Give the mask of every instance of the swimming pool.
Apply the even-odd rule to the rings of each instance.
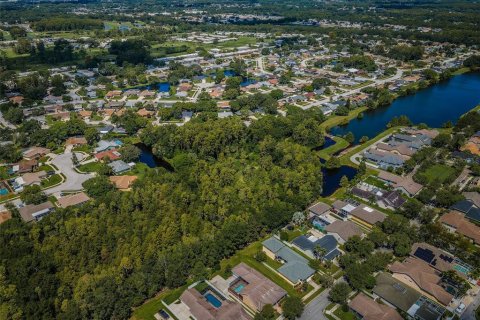
[[[242,291],[245,286],[243,283],[241,284],[240,284],[234,288],[234,291],[238,294]]]
[[[453,268],[457,271],[462,273],[466,275],[470,272],[469,268],[463,266],[458,264],[455,264]]]
[[[7,195],[9,193],[8,189],[4,188],[3,188],[1,189],[0,190],[0,195]]]
[[[216,308],[220,308],[222,304],[222,302],[215,296],[210,292],[207,292],[204,296],[208,302],[214,306]]]

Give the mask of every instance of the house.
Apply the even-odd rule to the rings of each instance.
[[[50,153],[50,149],[45,148],[41,147],[33,147],[23,153],[23,157],[27,160],[37,159],[35,160],[37,160],[47,154]]]
[[[480,245],[480,227],[467,220],[464,215],[460,213],[455,211],[450,212],[445,214],[440,217],[438,221],[444,225],[449,231],[458,233],[468,238],[472,241],[477,245]]]
[[[34,159],[30,160],[22,160],[17,164],[12,166],[12,171],[20,174],[30,172],[32,172],[37,169],[38,165],[38,160]]]
[[[68,146],[70,145],[74,147],[77,146],[86,145],[87,143],[86,139],[83,137],[71,137],[66,140],[66,145]]]
[[[0,212],[0,225],[5,222],[12,218],[12,215],[10,211],[2,211],[4,212]]]
[[[453,295],[445,290],[442,286],[442,281],[440,272],[431,267],[420,260],[408,256],[403,262],[395,261],[391,266],[390,264],[389,269],[393,274],[394,278],[406,284],[432,299],[440,303],[445,306],[449,305],[453,298]]]
[[[62,197],[58,199],[58,203],[59,207],[64,208],[66,208],[72,206],[78,206],[83,204],[89,201],[90,199],[83,191],[79,193]]]
[[[451,254],[445,251],[426,243],[415,243],[412,247],[412,249],[410,253],[410,257],[414,258],[428,265],[433,268],[439,272],[443,272],[452,270],[456,271],[458,275],[464,278],[468,278],[468,272],[473,268]]]
[[[318,247],[323,248],[324,252],[322,259],[331,261],[341,254],[337,247],[337,242],[334,236],[330,235],[326,235],[319,239],[313,235],[308,237],[304,235],[301,235],[294,239],[291,243],[307,255],[312,258],[316,258],[315,249]]]
[[[310,217],[323,215],[324,214],[331,210],[331,206],[327,204],[322,202],[319,202],[315,204],[308,208],[309,215]]]
[[[214,297],[216,301],[212,302],[209,300],[194,288],[189,288],[182,293],[180,300],[188,309],[188,310],[195,320],[249,320],[253,319],[246,312],[239,303],[225,299],[221,300],[211,293],[209,293],[208,297]],[[191,316],[186,318],[192,318]]]
[[[54,210],[54,207],[51,202],[48,201],[37,205],[30,204],[32,205],[27,205],[18,209],[20,215],[25,222],[37,221],[41,220],[44,216],[48,215],[50,212]]]
[[[466,218],[473,221],[477,223],[480,223],[480,208],[476,205],[474,201],[468,199],[457,202],[449,208],[451,209],[464,214]],[[472,198],[471,194],[475,194],[473,193],[469,193],[466,195],[470,195],[470,198]]]
[[[343,221],[337,220],[330,224],[325,227],[325,231],[330,235],[334,236],[337,241],[341,244],[344,244],[347,240],[353,236],[362,236],[363,232],[361,228],[356,224],[350,221]]]
[[[356,315],[358,319],[371,320],[402,320],[403,318],[395,309],[387,305],[379,303],[369,297],[363,293],[359,293],[350,301],[348,305],[351,311]]]
[[[398,168],[402,167],[407,159],[401,156],[394,153],[383,151],[377,150],[379,149],[370,148],[363,153],[363,157],[368,161],[375,163],[379,167],[383,169],[394,168]]]
[[[411,197],[415,196],[423,187],[423,186],[415,182],[411,176],[402,177],[391,173],[386,171],[380,170],[378,177],[381,180],[392,186],[396,190],[398,190],[407,195]]]
[[[375,224],[385,221],[386,215],[375,209],[368,206],[362,204],[360,205],[350,212],[353,221],[360,225],[364,226],[368,228],[372,228]]]
[[[137,113],[139,116],[149,118],[155,115],[155,112],[154,111],[150,111],[144,108],[137,110]]]
[[[25,186],[37,185],[41,185],[41,181],[48,175],[45,171],[40,171],[38,172],[34,172],[30,173],[30,172],[24,174],[20,177],[17,177],[14,181],[13,186],[16,192],[17,191],[22,191]]]
[[[343,218],[347,218],[351,212],[355,209],[355,206],[349,203],[345,202],[341,200],[337,200],[332,204],[333,210],[333,211],[341,217]]]
[[[131,190],[131,188],[132,184],[136,181],[138,177],[136,176],[126,175],[123,175],[119,176],[110,176],[109,179],[115,186],[118,189],[123,191],[127,191]]]
[[[303,282],[308,281],[315,272],[308,264],[308,260],[297,253],[287,246],[281,241],[274,237],[272,237],[262,242],[263,250],[269,258],[283,262],[283,265],[277,269],[278,273],[286,280],[293,285]]]
[[[251,309],[257,312],[261,311],[265,305],[269,304],[273,306],[277,305],[281,299],[282,299],[287,295],[286,291],[254,269],[242,262],[232,269],[232,273],[235,279],[230,285],[228,290],[232,295],[236,297]]]
[[[380,298],[385,304],[398,309],[407,314],[408,319],[425,320],[440,320],[446,309],[426,297],[422,296],[419,292],[399,281],[389,274],[381,271],[376,278],[376,285],[373,290],[373,296],[376,298]]]
[[[121,160],[117,160],[108,164],[112,169],[114,173],[115,174],[117,175],[125,172],[130,170],[131,169],[129,165],[123,161]]]
[[[90,119],[92,115],[92,111],[84,110],[82,110],[78,112],[78,115],[83,119]]]
[[[112,140],[108,141],[104,140],[100,140],[97,144],[97,146],[98,147],[94,148],[94,152],[96,153],[112,149],[114,149],[122,145],[122,142],[118,140]]]
[[[96,157],[97,161],[102,161],[106,158],[107,158],[111,161],[113,161],[117,160],[121,158],[121,154],[115,149],[110,149],[112,150],[108,150],[100,152],[96,154],[95,155],[95,159]]]
[[[114,129],[114,127],[110,125],[106,125],[108,126],[101,127],[97,129],[100,134],[106,134],[110,132]]]
[[[117,97],[120,97],[122,95],[122,91],[118,90],[112,90],[114,91],[110,91],[105,94],[105,98],[109,99]]]

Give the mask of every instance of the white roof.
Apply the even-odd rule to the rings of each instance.
[[[347,212],[350,212],[354,210],[356,207],[350,204],[348,204],[341,209]]]

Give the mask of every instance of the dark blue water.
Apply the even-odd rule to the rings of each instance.
[[[174,171],[174,169],[168,162],[161,158],[155,156],[152,151],[151,148],[146,145],[142,143],[138,143],[134,145],[137,146],[141,151],[140,156],[138,161],[147,165],[148,167],[153,168],[158,167],[162,167],[168,170],[169,171]]]
[[[317,151],[325,149],[335,144],[335,142],[332,138],[328,137],[325,137],[325,141],[323,145],[313,148],[313,150]]]
[[[161,83],[156,83],[148,85],[141,86],[130,88],[131,89],[146,90],[150,90],[155,89],[159,91],[160,92],[169,92],[170,88],[170,84],[167,82],[163,82]],[[128,90],[129,89],[125,89],[124,91]]]
[[[232,70],[224,70],[224,75],[227,77],[231,77],[236,76],[236,72]]]
[[[419,91],[413,95],[397,98],[390,106],[366,112],[362,119],[354,119],[348,123],[348,125],[335,127],[330,130],[332,134],[341,136],[351,131],[354,135],[357,143],[362,136],[367,136],[372,139],[386,129],[388,122],[394,117],[402,115],[406,115],[414,124],[425,123],[431,127],[440,127],[446,122],[450,120],[454,123],[460,116],[480,103],[480,73],[469,73],[456,76],[449,80]]]
[[[322,168],[323,180],[323,187],[321,195],[325,197],[332,195],[340,186],[340,181],[343,176],[346,176],[350,181],[357,174],[357,170],[355,168],[348,166],[341,166],[340,168],[332,169],[328,169],[324,167]],[[320,160],[323,164],[326,161],[322,159]]]
[[[254,79],[248,78],[244,78],[242,82],[240,84],[241,87],[245,87],[251,84],[254,84],[258,82]]]

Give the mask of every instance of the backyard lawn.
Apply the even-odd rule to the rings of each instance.
[[[420,174],[424,175],[427,179],[429,183],[431,183],[436,180],[440,181],[442,183],[454,174],[455,174],[455,169],[451,167],[445,165],[439,164],[435,164],[427,169],[426,171]]]
[[[84,172],[94,172],[98,171],[101,166],[101,163],[99,162],[89,162],[91,163],[84,164],[79,166],[78,169],[79,171]]]
[[[41,185],[43,188],[47,188],[55,185],[61,182],[62,180],[62,178],[60,174],[54,174],[48,178],[41,181]]]

